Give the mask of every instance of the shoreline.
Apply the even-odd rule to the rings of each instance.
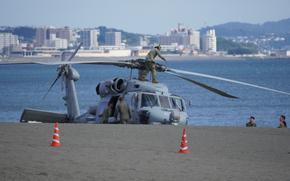
[[[249,129],[249,127],[246,127],[246,122],[245,120],[245,125],[241,126],[242,125],[210,125],[192,124],[184,125],[186,127],[200,127],[217,128],[234,128],[240,129],[244,128]],[[3,124],[49,124],[51,123],[33,122],[28,122],[30,123],[24,122],[19,122],[19,120],[11,121],[6,121],[0,120],[0,125]],[[72,124],[89,125],[120,125],[122,126],[124,124],[105,124],[87,123],[61,123],[64,124]],[[278,123],[277,126],[273,127],[268,126],[260,127],[259,125],[256,127],[253,128],[266,129],[278,129],[278,125],[279,127]],[[151,126],[171,126],[175,127],[176,125],[168,125],[159,124],[156,124],[152,125],[148,125]],[[125,124],[128,125],[141,125],[141,126],[145,124]],[[178,126],[183,126],[181,125],[177,125]]]
[[[268,56],[264,57],[252,57],[232,56],[184,56],[168,55],[164,55],[165,58],[169,61],[190,61],[211,60],[217,60],[215,61],[224,60],[262,60],[260,61],[267,60],[290,60],[290,57],[272,57]],[[0,64],[4,64],[23,63],[23,64],[28,63],[26,64],[32,63],[35,61],[45,62],[48,61],[57,61],[61,60],[57,57],[10,57],[12,58],[1,60],[0,59]],[[75,57],[72,61],[76,60],[80,60],[84,59],[89,60],[106,60],[110,61],[127,60],[143,58],[145,57],[138,57],[131,56],[129,57]],[[163,60],[157,59],[157,61],[161,61]]]

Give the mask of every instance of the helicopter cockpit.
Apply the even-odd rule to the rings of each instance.
[[[187,115],[184,100],[178,96],[172,95],[164,95],[156,93],[141,92],[140,94],[139,92],[140,101],[139,106],[137,106],[138,111],[139,109],[139,118],[141,123],[145,123],[144,122],[149,124],[153,123],[168,124],[186,124],[187,119]]]
[[[142,93],[141,96],[141,108],[144,107],[160,107],[166,109],[173,109],[181,111],[184,111],[185,108],[183,100],[180,97],[176,96],[169,96],[159,95],[151,93]]]

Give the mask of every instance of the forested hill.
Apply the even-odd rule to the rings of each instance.
[[[201,32],[205,32],[207,29],[214,28],[216,32],[217,36],[226,37],[248,36],[258,36],[270,34],[282,35],[289,34],[290,32],[290,18],[282,20],[270,22],[266,22],[262,24],[255,24],[236,22],[231,22],[219,25],[212,26],[203,28],[202,27]]]

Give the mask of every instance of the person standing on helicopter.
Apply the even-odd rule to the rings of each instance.
[[[151,72],[152,79],[152,83],[158,83],[157,78],[157,76],[155,64],[154,60],[156,57],[157,56],[163,60],[166,61],[166,59],[162,56],[160,52],[161,48],[161,46],[159,45],[157,46],[155,46],[154,49],[150,50],[150,51],[147,55],[145,59],[145,70],[139,70],[139,75],[138,79],[142,81],[144,81],[149,71]]]

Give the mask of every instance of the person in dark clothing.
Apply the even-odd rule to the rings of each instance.
[[[113,109],[113,103],[111,103],[109,102],[107,107],[103,112],[102,116],[101,121],[100,123],[107,124],[109,123],[109,117],[111,116]]]
[[[150,70],[152,77],[152,83],[158,83],[157,78],[157,74],[154,60],[157,56],[163,60],[166,61],[166,59],[162,56],[160,52],[161,48],[161,46],[160,45],[156,46],[147,54],[147,55],[145,59],[145,65],[146,69],[144,70],[139,70],[139,75],[138,79],[144,82],[145,78],[149,72]]]
[[[278,128],[287,128],[286,118],[285,115],[281,115],[279,119],[279,124]]]
[[[256,127],[255,118],[254,116],[250,116],[249,120],[246,124],[246,127]]]

